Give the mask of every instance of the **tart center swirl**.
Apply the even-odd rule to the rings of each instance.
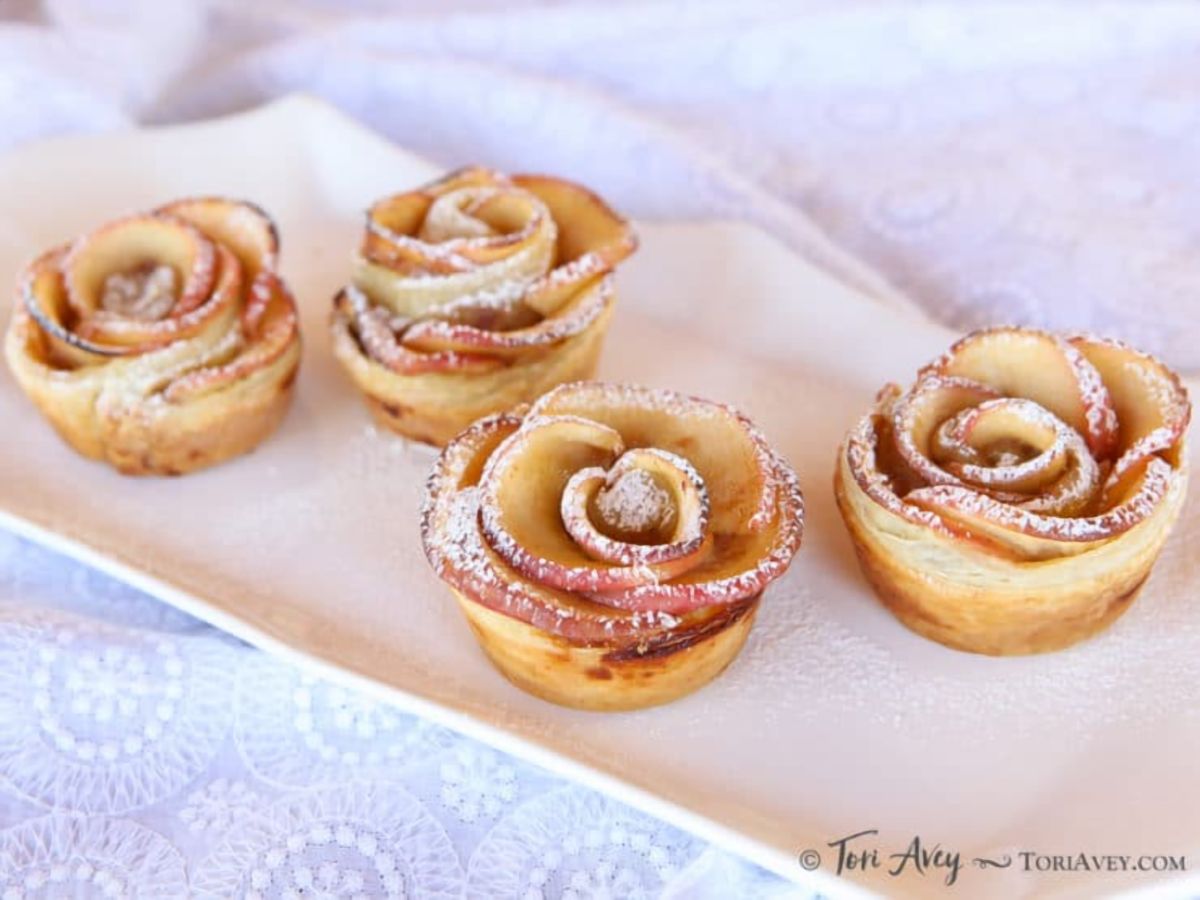
[[[612,304],[611,269],[634,250],[637,244],[627,224],[595,196],[570,182],[538,176],[508,176],[479,167],[462,169],[417,190],[383,199],[370,210],[352,281],[335,299],[335,309],[345,318],[362,351],[370,360],[401,376],[438,372],[479,373],[493,371],[541,356],[595,324]]]
[[[177,293],[177,280],[175,271],[171,266],[150,262],[144,263],[129,271],[111,274],[104,280],[100,305],[103,310],[126,317],[147,321],[156,321],[167,314],[176,301]]]
[[[710,498],[703,479],[689,461],[674,453],[653,448],[627,449],[622,435],[615,428],[575,415],[535,416],[496,450],[482,476],[482,525],[491,545],[512,565],[535,576],[540,583],[567,591],[599,593],[665,583],[694,569],[704,561],[712,546],[709,524]]]
[[[678,576],[701,563],[710,547],[709,519],[710,499],[703,479],[687,460],[667,451],[644,448],[622,452],[610,469],[591,467],[579,470],[568,480],[562,494],[561,513],[565,530],[591,559],[637,569],[637,574],[629,577],[630,584],[652,583]]]
[[[217,388],[282,355],[295,342],[298,328],[293,300],[276,273],[277,239],[273,223],[255,207],[234,201],[211,198],[179,201],[152,212],[115,221],[41,256],[26,272],[20,288],[25,309],[45,334],[48,361],[57,368],[76,370],[154,353],[161,366],[161,383],[150,384],[147,391],[185,390],[182,381],[189,377],[193,388]]]
[[[1144,522],[1164,496],[1181,461],[1181,444],[1191,408],[1180,380],[1153,358],[1113,341],[1083,336],[1064,338],[1031,329],[997,328],[968,335],[940,359],[922,369],[915,384],[906,391],[892,385],[881,394],[877,410],[860,424],[847,444],[847,459],[858,483],[870,497],[905,518],[979,539],[981,548],[1034,561],[1079,552]]]
[[[973,406],[955,409],[960,402],[973,402],[991,391],[958,379],[927,378],[897,403],[893,416],[899,452],[914,471],[930,485],[954,485],[973,490],[998,502],[1029,510],[1061,516],[1076,515],[1094,503],[1101,486],[1101,469],[1082,436],[1039,403],[1020,397],[990,397]],[[936,415],[946,415],[935,426],[932,420]]]
[[[804,506],[794,473],[744,417],[724,406],[664,391],[579,381],[559,387],[540,398],[523,416],[484,420],[448,448],[430,484],[425,531],[427,550],[436,568],[475,597],[514,616],[576,635],[638,633],[662,618],[751,600],[786,569],[800,544]],[[453,497],[470,497],[477,505],[477,535],[454,510]]]
[[[605,479],[605,485],[594,494],[595,504],[589,516],[606,534],[639,544],[658,543],[652,536],[659,534],[673,523],[678,515],[672,495],[658,483],[654,475],[643,469],[633,469]],[[564,521],[570,530],[571,523],[564,514]],[[564,506],[569,494],[564,491]]]

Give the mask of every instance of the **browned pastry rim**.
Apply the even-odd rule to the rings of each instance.
[[[736,658],[749,634],[760,603],[757,598],[724,611],[721,615],[694,628],[651,640],[644,648],[634,644],[613,648],[575,643],[491,610],[455,591],[461,609],[482,649],[500,672],[517,687],[544,700],[564,706],[595,711],[619,711],[645,708],[671,702],[699,689],[723,672]]]

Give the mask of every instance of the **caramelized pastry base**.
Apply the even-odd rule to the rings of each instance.
[[[934,535],[882,509],[862,493],[847,470],[843,452],[835,477],[835,496],[853,542],[860,566],[882,604],[912,631],[954,649],[996,656],[1041,653],[1062,649],[1100,633],[1129,608],[1145,582],[1179,512],[1186,489],[1184,478],[1179,479],[1156,513],[1140,525],[1087,553],[1056,559],[1026,562],[999,558],[972,546],[968,540]]]
[[[668,703],[699,689],[721,673],[736,658],[750,631],[758,608],[759,598],[730,606],[728,612],[697,633],[675,635],[638,651],[636,647],[618,649],[575,644],[513,618],[491,610],[455,591],[459,603],[480,645],[495,666],[515,686],[542,699],[564,706],[595,711],[634,710]]]
[[[478,419],[531,401],[559,384],[593,377],[612,313],[611,305],[588,329],[532,359],[514,361],[511,365],[488,372],[462,373],[450,371],[404,375],[393,372],[363,354],[349,327],[349,323],[335,312],[332,322],[334,353],[359,388],[374,419],[380,425],[407,438],[441,447]]]
[[[265,369],[227,388],[176,405],[158,396],[144,398],[133,392],[123,393],[119,380],[94,375],[85,370],[54,370],[36,356],[22,349],[30,343],[23,323],[10,332],[7,348],[9,365],[20,384],[61,438],[80,455],[107,463],[126,475],[181,475],[221,463],[253,449],[276,430],[290,405],[300,354],[300,342],[295,342]]]
[[[293,379],[284,380],[206,413],[190,413],[149,422],[132,429],[125,429],[121,440],[109,443],[104,458],[125,475],[181,475],[222,463],[251,451],[276,431],[286,414],[294,392]]]

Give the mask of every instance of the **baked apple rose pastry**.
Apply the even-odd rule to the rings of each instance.
[[[59,433],[79,454],[107,462],[126,474],[183,474],[219,462],[252,449],[275,429],[287,409],[300,356],[300,340],[294,299],[277,273],[278,241],[274,223],[252,203],[205,197],[174,202],[153,211],[115,221],[37,258],[22,275],[5,347],[8,364],[21,385]]]
[[[524,690],[558,704],[596,710],[634,709],[669,702],[706,684],[730,663],[746,640],[765,587],[784,573],[801,544],[804,505],[794,472],[745,418],[728,407],[663,390],[580,381],[558,387],[529,406],[479,420],[444,448],[428,482],[422,527],[425,551],[436,573],[451,586],[481,646],[504,675]]]
[[[351,282],[335,297],[332,327],[335,354],[354,380],[378,423],[408,437],[441,446],[477,418],[530,401],[557,384],[592,376],[614,305],[612,269],[637,248],[630,226],[587,189],[562,179],[530,175],[506,176],[481,167],[465,168],[416,190],[387,198],[372,206]]]
[[[842,446],[835,479],[836,496],[865,573],[882,601],[910,629],[954,648],[997,655],[1051,651],[1099,632],[1127,609],[1148,574],[1180,511],[1186,488],[1184,437],[1190,416],[1188,396],[1178,377],[1157,360],[1114,340],[1090,336],[1063,336],[1022,328],[998,328],[971,333],[921,372],[910,390],[888,385]]]

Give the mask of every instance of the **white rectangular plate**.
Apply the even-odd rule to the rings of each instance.
[[[0,275],[9,280],[34,253],[117,215],[195,193],[252,198],[271,212],[282,228],[284,272],[299,298],[307,344],[295,405],[279,433],[252,455],[183,479],[130,479],[77,457],[59,442],[6,374],[0,378],[0,509],[9,526],[99,567],[256,644],[602,790],[818,889],[849,890],[829,880],[832,838],[875,827],[882,851],[900,850],[915,835],[970,856],[1019,853],[1196,853],[1200,848],[1200,800],[1194,759],[1200,743],[1199,504],[1194,496],[1158,568],[1133,610],[1105,636],[1068,652],[1028,659],[992,659],[953,652],[908,633],[875,603],[861,578],[832,500],[831,473],[839,439],[886,381],[906,381],[953,338],[918,315],[855,294],[750,227],[729,224],[644,225],[642,250],[619,272],[619,309],[601,370],[602,377],[665,386],[737,404],[750,414],[797,467],[809,501],[806,544],[789,575],[769,591],[746,651],[716,683],[671,706],[633,714],[591,715],[552,707],[514,689],[488,666],[445,589],[426,568],[416,531],[419,496],[433,453],[372,429],[357,395],[330,355],[325,324],[330,297],[345,278],[365,207],[378,196],[417,185],[435,171],[313,101],[292,99],[243,116],[171,129],[64,140],[27,148],[0,161]],[[1094,891],[1144,883],[1152,877],[1024,872],[1019,860],[1005,871],[966,868],[959,881],[972,896]],[[890,877],[877,870],[864,883],[890,893],[930,891],[942,875]],[[821,871],[806,873],[795,856],[810,846],[826,857]]]

